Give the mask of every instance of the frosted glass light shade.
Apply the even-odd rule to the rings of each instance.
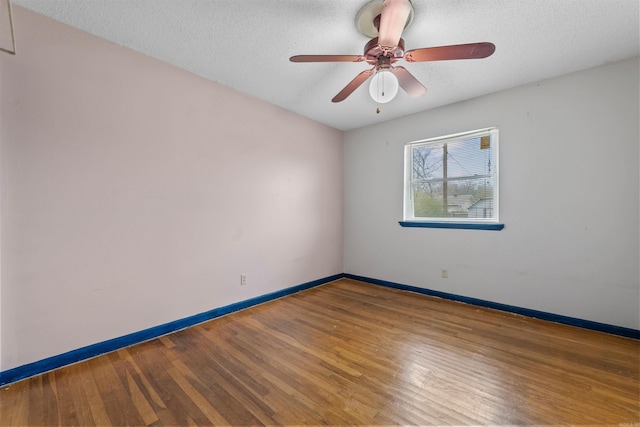
[[[389,69],[383,69],[377,71],[372,78],[370,84],[369,89],[370,95],[376,103],[386,103],[392,100],[396,95],[398,91],[399,85],[397,78]]]

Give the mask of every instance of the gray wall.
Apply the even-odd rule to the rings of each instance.
[[[637,58],[509,90],[345,133],[345,272],[400,283],[637,329],[640,325],[639,290],[639,66]],[[478,129],[498,125],[500,132],[500,218],[506,229],[500,231],[401,228],[397,223],[402,217],[403,179],[403,145],[411,141]],[[448,269],[449,279],[440,278],[441,269]]]

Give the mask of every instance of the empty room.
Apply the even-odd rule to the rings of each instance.
[[[590,425],[640,426],[640,4],[635,0],[0,0],[0,426],[372,425],[469,426]]]

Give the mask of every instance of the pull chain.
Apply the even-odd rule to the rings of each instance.
[[[384,87],[383,85],[382,92],[378,89],[380,89],[380,84],[384,85],[384,79],[382,79],[378,79],[377,84],[377,94],[383,93],[382,94],[383,97],[384,95]],[[380,97],[378,95],[376,98],[376,103],[377,107],[376,110],[376,114],[380,114],[379,101]],[[382,84],[381,81],[381,80],[382,80]]]

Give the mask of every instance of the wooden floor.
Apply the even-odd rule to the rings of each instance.
[[[319,424],[414,425],[640,425],[639,383],[640,341],[627,339],[344,279],[215,320],[182,331],[7,386],[0,389],[0,424],[8,426],[27,425],[268,425]]]

